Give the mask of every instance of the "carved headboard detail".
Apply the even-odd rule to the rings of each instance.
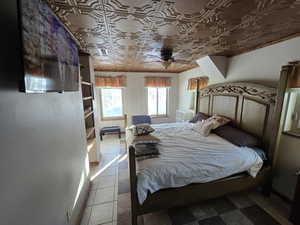
[[[210,115],[217,114],[231,118],[236,125],[246,131],[260,138],[261,138],[263,147],[267,151],[272,137],[272,120],[274,112],[274,108],[276,99],[276,89],[256,84],[239,82],[241,83],[223,83],[209,86],[200,90],[199,93],[198,112],[202,112]]]

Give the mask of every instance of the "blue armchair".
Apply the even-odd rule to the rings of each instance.
[[[151,124],[151,117],[147,115],[136,115],[132,116],[132,124],[134,125],[146,123]]]

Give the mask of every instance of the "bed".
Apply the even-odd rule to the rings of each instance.
[[[263,148],[270,161],[264,163],[252,149],[238,147],[216,135],[212,134],[207,137],[202,137],[192,131],[190,123],[175,123],[159,125],[154,125],[156,129],[155,134],[161,139],[160,150],[161,155],[157,158],[149,159],[136,163],[134,146],[129,146],[129,161],[131,196],[132,214],[132,224],[137,225],[137,216],[164,209],[187,205],[214,198],[230,193],[240,191],[262,185],[267,194],[270,190],[270,186],[272,166],[272,151],[270,147],[273,141],[272,136],[272,123],[276,93],[275,89],[259,85],[247,83],[228,83],[210,86],[199,91],[198,105],[197,111],[210,115],[217,114],[225,116],[231,119],[235,125],[260,138]]]

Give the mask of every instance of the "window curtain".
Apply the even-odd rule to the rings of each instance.
[[[291,76],[290,83],[290,87],[293,88],[300,88],[300,66],[295,66],[293,71],[292,73],[293,75]]]
[[[196,77],[198,78],[193,78],[189,79],[188,84],[187,90],[192,91],[197,90],[198,87],[197,86],[199,82],[199,89],[204,88],[208,85],[209,78],[207,77]]]
[[[122,75],[120,76],[96,76],[95,79],[95,83],[96,87],[126,87],[126,76]]]
[[[170,87],[171,85],[171,78],[169,77],[145,77],[145,87]]]

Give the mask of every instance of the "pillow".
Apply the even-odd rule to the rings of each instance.
[[[138,124],[137,126],[136,124],[133,130],[134,130],[134,135],[137,136],[147,135],[153,132],[154,131],[156,131],[148,124]]]
[[[261,145],[259,139],[252,135],[236,127],[230,126],[231,125],[227,125],[214,129],[214,131],[213,132],[221,137],[238,146],[242,146],[253,147]]]
[[[205,121],[198,121],[197,123],[193,124],[192,129],[197,132],[201,134],[202,136],[206,137],[208,136],[215,125],[213,121],[203,120]]]
[[[253,147],[252,150],[254,150],[260,157],[263,161],[267,161],[267,155],[262,149],[255,147]]]
[[[215,129],[219,127],[223,126],[231,121],[231,120],[225,117],[217,115],[215,115],[207,119],[208,120],[206,121],[213,122],[214,125],[212,129]]]
[[[150,134],[149,135],[139,136],[135,136],[132,142],[133,145],[142,144],[146,144],[151,143],[156,144],[160,142],[160,140],[159,139],[155,137]]]
[[[205,120],[209,118],[209,116],[203,113],[199,112],[193,117],[193,119],[188,122],[193,123],[197,123],[195,122],[200,121]]]

